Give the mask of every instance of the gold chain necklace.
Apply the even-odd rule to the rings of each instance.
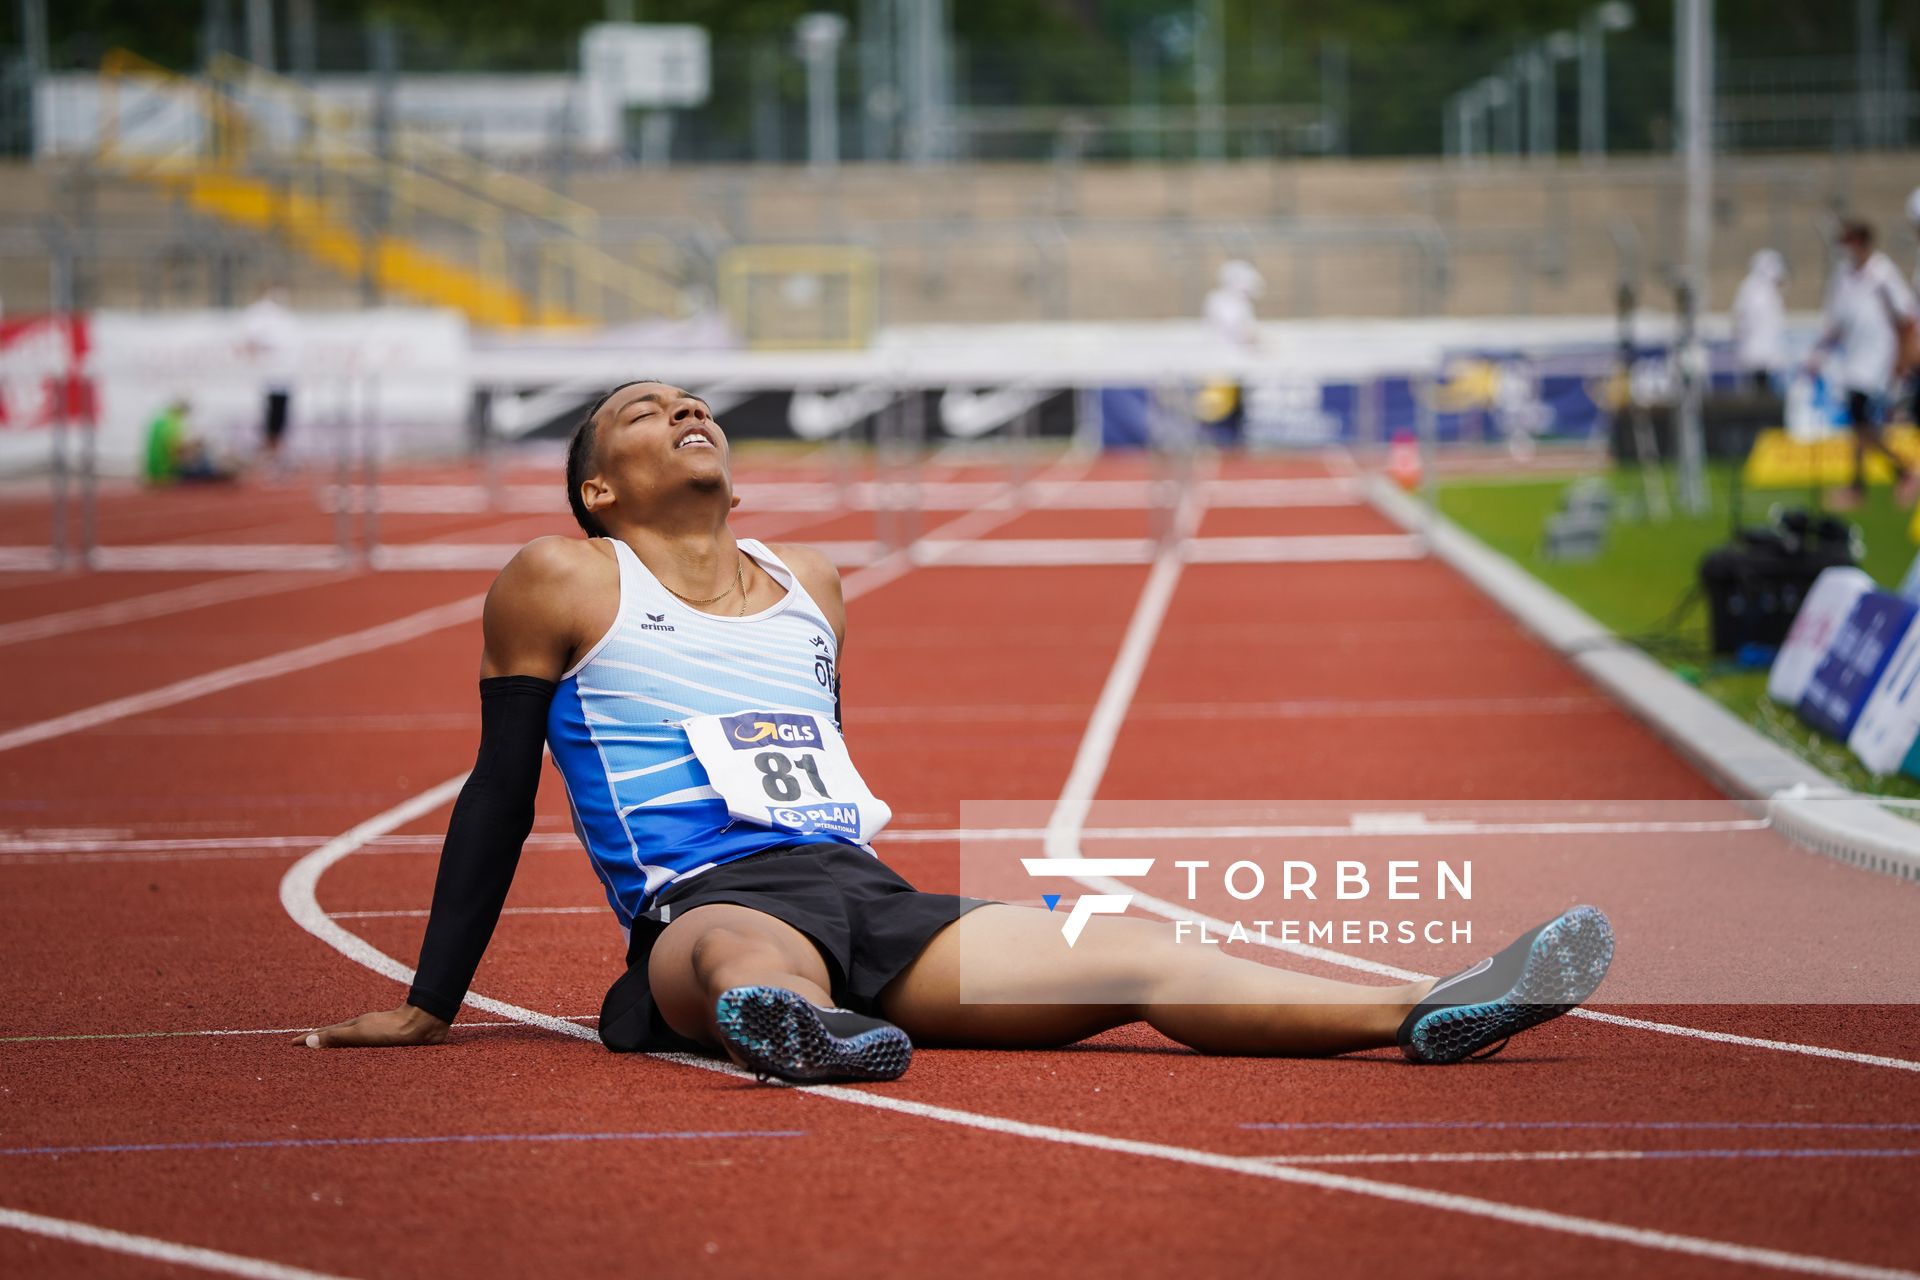
[[[661,582],[671,594],[690,606],[703,607],[717,602],[735,590],[739,591],[741,598],[737,616],[745,616],[747,597],[740,557],[740,553],[736,550],[736,584],[707,599],[697,600],[686,596]]]

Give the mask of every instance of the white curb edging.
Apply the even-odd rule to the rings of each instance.
[[[1776,827],[1802,847],[1877,871],[1920,882],[1920,826],[1894,815],[1845,788],[1631,646],[1510,559],[1492,549],[1437,512],[1430,512],[1382,477],[1372,477],[1365,488],[1369,502],[1391,520],[1424,540],[1430,551],[1460,573],[1677,748],[1729,795],[1761,801]]]

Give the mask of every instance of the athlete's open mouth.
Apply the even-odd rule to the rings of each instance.
[[[693,447],[714,448],[718,445],[706,427],[694,426],[684,431],[674,446],[675,450]]]

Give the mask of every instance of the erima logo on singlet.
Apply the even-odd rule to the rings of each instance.
[[[810,716],[768,712],[749,712],[720,718],[728,740],[738,750],[769,746],[821,746],[821,739],[817,725]]]
[[[675,632],[675,627],[665,622],[665,614],[656,615],[649,612],[644,614],[647,621],[638,624],[641,629],[670,632]]]

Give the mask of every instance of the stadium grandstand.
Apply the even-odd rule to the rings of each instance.
[[[340,1276],[1052,1274],[1920,1274],[1920,528],[1920,11],[1884,0],[975,0],[195,0],[14,0],[0,16],[0,646],[14,675],[0,717],[0,1275]]]

